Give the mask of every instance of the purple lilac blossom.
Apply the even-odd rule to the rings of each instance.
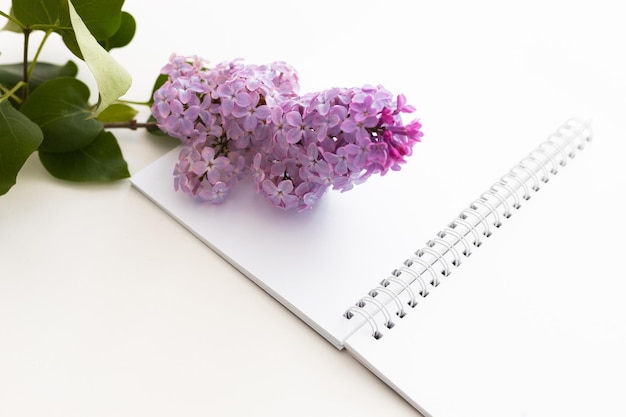
[[[170,136],[178,138],[184,146],[174,170],[174,188],[190,195],[215,204],[222,204],[236,183],[243,178],[250,178],[258,191],[271,204],[280,208],[304,210],[312,207],[329,188],[346,191],[375,174],[385,175],[389,170],[398,170],[412,152],[413,145],[422,139],[421,123],[416,119],[404,125],[401,114],[415,112],[415,108],[407,104],[405,95],[394,96],[381,86],[366,86],[359,88],[332,88],[321,92],[299,95],[298,76],[294,69],[283,61],[265,65],[244,65],[240,60],[222,63],[209,70],[201,58],[172,55],[169,62],[161,71],[168,76],[167,81],[155,91],[152,112],[160,129]]]

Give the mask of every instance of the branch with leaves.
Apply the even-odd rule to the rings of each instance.
[[[153,123],[139,123],[134,119],[138,112],[130,103],[119,100],[131,86],[131,75],[108,53],[112,49],[127,46],[134,37],[136,25],[133,16],[122,10],[124,0],[13,0],[10,14],[0,10],[0,15],[7,19],[6,30],[24,34],[23,62],[0,65],[0,195],[7,193],[15,184],[18,173],[31,155],[37,152],[42,165],[56,178],[73,181],[111,181],[129,177],[129,171],[116,138],[109,130],[113,128],[126,127],[131,129],[155,127]],[[77,64],[70,59],[64,66],[39,61],[40,54],[50,36],[60,36],[71,55],[86,63],[96,82],[99,100],[96,104],[89,103],[90,91],[86,84],[76,78],[78,71]],[[34,58],[29,60],[31,35],[35,31],[43,31],[44,35],[34,54]],[[131,104],[151,106],[152,98],[144,103]]]

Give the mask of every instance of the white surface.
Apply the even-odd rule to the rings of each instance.
[[[308,415],[417,415],[408,404],[344,352],[339,351],[220,258],[124,181],[109,185],[72,184],[50,179],[34,156],[19,175],[17,186],[0,200],[0,415],[25,416]],[[445,222],[570,115],[593,117],[596,143],[607,159],[591,174],[601,192],[624,193],[622,121],[626,88],[623,43],[626,34],[618,7],[607,1],[532,1],[510,7],[500,2],[320,2],[305,6],[296,2],[176,2],[127,0],[125,8],[136,17],[139,25],[135,42],[114,54],[135,78],[128,99],[145,100],[157,73],[172,52],[203,55],[215,62],[240,57],[256,63],[285,59],[299,69],[303,91],[378,82],[394,92],[404,92],[418,109],[426,135],[416,154],[424,181],[438,181],[446,200],[415,192],[402,200],[438,207]],[[141,132],[116,132],[133,174],[169,150],[161,141]],[[0,63],[19,61],[21,38],[11,33],[0,33]],[[67,57],[54,38],[41,59],[63,63]],[[416,241],[416,249],[443,225],[438,218]],[[622,188],[603,188],[602,181],[609,176]],[[8,10],[9,1],[0,1],[1,10]],[[89,75],[82,69],[79,77],[89,82]]]

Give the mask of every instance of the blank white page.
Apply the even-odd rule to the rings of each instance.
[[[364,328],[346,341],[347,349],[356,357],[425,414],[436,417],[471,416],[489,417],[626,416],[624,397],[626,390],[626,274],[622,262],[625,247],[626,227],[623,220],[625,179],[615,164],[616,138],[606,137],[603,144],[600,139],[573,160],[516,212],[419,304],[378,340],[372,338],[370,328]]]

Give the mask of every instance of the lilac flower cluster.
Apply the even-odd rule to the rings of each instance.
[[[160,128],[170,136],[180,139],[184,146],[174,171],[175,189],[215,204],[222,203],[238,180],[250,178],[258,191],[272,205],[286,209],[296,208],[302,210],[311,207],[329,188],[346,191],[374,174],[384,174],[390,170],[398,170],[422,135],[418,119],[403,125],[401,114],[415,112],[402,95],[395,97],[382,87],[336,88],[300,96],[297,74],[293,68],[281,62],[264,65],[245,65],[239,61],[220,64],[211,69],[205,68],[202,58],[173,55],[162,71],[169,79],[155,92],[152,112]]]

